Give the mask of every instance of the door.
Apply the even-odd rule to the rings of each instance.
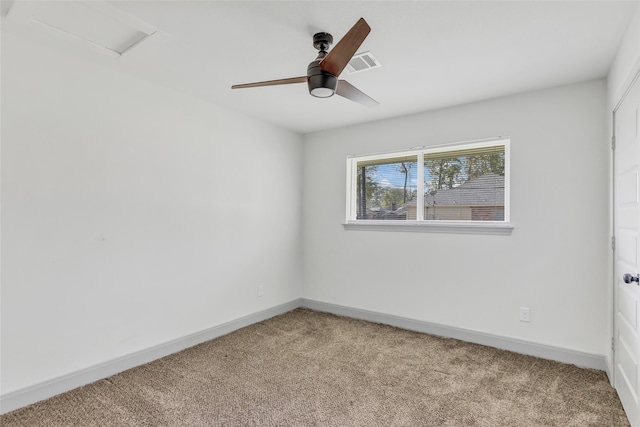
[[[638,281],[638,274],[640,270],[640,216],[639,199],[640,129],[640,81],[637,75],[635,80],[614,112],[614,222],[615,240],[614,263],[614,353],[615,385],[632,427],[640,427],[640,317],[639,313],[640,287]]]

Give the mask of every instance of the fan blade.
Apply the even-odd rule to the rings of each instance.
[[[369,33],[371,29],[364,19],[360,18],[357,22],[346,34],[329,52],[326,56],[320,63],[320,68],[324,71],[331,73],[335,76],[339,76]]]
[[[300,83],[307,83],[307,76],[302,76],[298,77],[282,79],[274,80],[259,82],[244,84],[233,85],[231,88],[234,89],[245,88],[266,86],[277,85],[291,84]]]
[[[335,93],[343,97],[359,103],[363,105],[371,107],[379,105],[379,103],[349,83],[345,80],[339,80],[337,88]]]

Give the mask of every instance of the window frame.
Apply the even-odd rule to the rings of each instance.
[[[402,150],[384,152],[361,155],[347,155],[346,203],[345,222],[342,226],[348,230],[412,231],[419,231],[445,233],[484,234],[511,234],[512,227],[511,222],[510,177],[511,172],[510,159],[510,138],[497,137],[488,139],[419,147]],[[424,219],[424,209],[416,208],[416,220],[391,221],[387,220],[369,220],[357,219],[357,202],[358,162],[382,160],[389,160],[411,156],[417,156],[417,190],[416,207],[424,206],[424,158],[427,154],[492,147],[504,145],[505,157],[504,221],[444,220],[432,220]]]

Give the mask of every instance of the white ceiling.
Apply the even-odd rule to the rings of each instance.
[[[111,6],[159,31],[116,59],[42,26],[29,25],[10,18],[21,2],[5,2],[3,24],[10,23],[8,30],[19,32],[36,41],[138,77],[155,82],[300,133],[306,133],[403,115],[543,88],[590,80],[606,76],[628,22],[638,1],[284,1],[190,1],[155,1],[110,1]],[[337,96],[327,99],[310,97],[304,84],[231,90],[232,84],[301,76],[317,53],[312,44],[312,34],[321,31],[331,32],[336,43],[360,17],[364,17],[373,30],[358,51],[370,50],[383,67],[351,75],[344,72],[342,77],[378,101],[381,105],[369,108]]]

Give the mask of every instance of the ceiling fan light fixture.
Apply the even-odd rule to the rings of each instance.
[[[338,82],[338,78],[331,74],[324,72],[320,72],[320,73],[308,76],[308,86],[310,94],[315,97],[321,98],[325,98],[330,97],[334,95],[337,88]]]
[[[333,96],[335,92],[329,88],[319,87],[311,90],[310,94],[315,97],[321,98],[325,98]]]

